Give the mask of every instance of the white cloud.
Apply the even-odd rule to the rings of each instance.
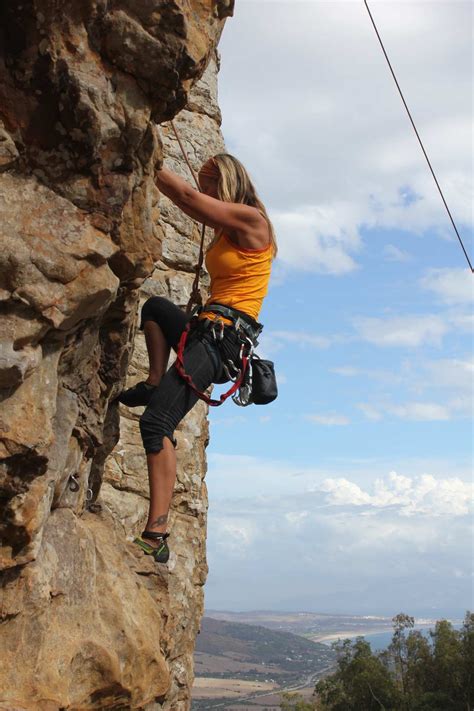
[[[370,503],[370,495],[363,491],[358,485],[343,478],[338,479],[326,479],[315,489],[327,493],[326,499],[327,503],[334,505],[344,505],[349,504],[357,506]]]
[[[257,1],[237,4],[234,18],[226,24],[221,45],[220,103],[224,119],[223,128],[228,146],[249,168],[276,224],[282,263],[294,268],[340,275],[354,270],[361,247],[361,229],[402,229],[421,235],[430,228],[453,242],[453,250],[458,250],[448,217],[384,59],[362,2],[277,2],[270,5]],[[396,72],[447,201],[459,226],[472,224],[471,172],[471,14],[470,3],[403,2],[403,13],[397,4],[377,2],[372,11],[389,51]],[[388,258],[405,259],[403,250],[387,252]],[[258,81],[249,81],[257,66],[259,70]],[[267,31],[270,11],[272,31]]]
[[[410,421],[446,421],[451,420],[456,417],[468,417],[472,416],[473,408],[472,389],[470,394],[463,395],[452,398],[445,403],[423,402],[408,402],[399,404],[387,403],[380,404],[364,403],[358,403],[357,407],[363,412],[367,419],[374,421],[381,421],[386,415],[391,415],[403,420]]]
[[[405,517],[392,520],[374,511],[369,516],[367,511],[361,511],[359,515],[334,516],[330,524],[331,529],[339,540],[338,549],[341,557],[349,558],[354,555],[361,559],[370,560],[373,567],[378,561],[378,565],[387,565],[387,558],[392,569],[392,575],[401,576],[405,579],[409,576],[414,577],[414,564],[416,559],[423,555],[433,551],[434,542],[440,544],[441,532],[432,519],[418,521],[413,517]],[[386,575],[386,581],[390,579],[391,575]]]
[[[462,269],[431,269],[420,281],[422,288],[431,291],[437,295],[443,303],[451,304],[466,304],[471,303],[474,299],[474,276],[467,267]]]
[[[248,549],[252,544],[258,534],[258,527],[257,522],[240,517],[226,516],[218,516],[213,522],[213,526],[214,530],[217,535],[217,544],[236,557],[243,557],[247,555]]]
[[[350,424],[350,419],[343,415],[331,414],[322,415],[312,414],[308,414],[303,417],[307,420],[316,424],[328,426],[342,426]]]
[[[399,461],[395,464],[391,459],[384,460],[365,458],[359,461],[350,453],[345,456],[334,456],[331,464],[325,461],[316,466],[305,465],[291,460],[280,459],[275,455],[280,451],[277,441],[274,456],[261,457],[238,454],[209,453],[207,481],[210,501],[237,499],[250,497],[256,506],[265,510],[269,505],[270,497],[275,497],[283,503],[292,495],[304,497],[308,491],[313,491],[317,483],[329,478],[334,479],[345,478],[366,487],[380,477],[381,469],[388,471],[395,469],[409,471],[412,478],[421,477],[428,469],[436,479],[446,479],[448,470],[455,478],[468,480],[471,475],[471,462],[458,466],[445,460],[421,458]],[[308,509],[304,506],[298,508]],[[287,505],[285,511],[289,510]]]
[[[446,317],[452,328],[460,332],[468,333],[472,333],[474,330],[474,313],[447,313]]]
[[[449,388],[455,390],[460,389],[472,392],[474,371],[474,363],[473,359],[449,358],[442,359],[426,361],[423,365],[427,378],[427,384],[433,387],[438,387]]]
[[[404,263],[409,261],[413,258],[409,253],[401,249],[394,245],[390,244],[385,246],[384,251],[384,256],[387,261],[396,262],[400,262]]]
[[[449,420],[451,416],[448,408],[442,405],[436,403],[416,402],[411,402],[400,405],[393,405],[388,408],[388,412],[402,419],[417,421],[430,421]]]
[[[351,467],[300,469],[294,463],[238,456],[213,455],[207,478],[211,503],[208,524],[208,555],[210,571],[206,589],[207,606],[231,609],[286,609],[393,614],[403,609],[414,614],[443,606],[463,610],[471,590],[472,578],[452,575],[453,570],[469,570],[471,565],[472,489],[468,464],[460,476],[441,473],[447,466],[442,462],[428,464],[438,474],[426,473],[421,462],[411,465],[410,474],[392,471],[380,477],[380,466],[373,462]],[[245,586],[238,585],[245,578]]]
[[[296,528],[300,527],[303,522],[309,515],[309,511],[292,511],[286,513],[285,516],[286,521],[293,527]]]
[[[213,425],[218,425],[228,427],[235,427],[235,426],[245,422],[246,418],[242,415],[225,415],[223,412],[222,416],[215,416],[212,411],[212,416],[211,420]],[[217,395],[214,393],[214,398]]]
[[[343,478],[337,479],[326,479],[316,489],[325,493],[327,503],[336,506],[350,505],[355,506],[367,505],[375,509],[390,507],[395,507],[399,515],[406,516],[412,516],[416,514],[463,516],[468,514],[472,505],[472,499],[473,493],[471,485],[457,478],[447,479],[439,479],[427,474],[412,478],[391,471],[388,478],[379,478],[375,480],[372,493],[365,491],[355,483]]]
[[[383,416],[379,409],[378,409],[369,403],[358,403],[358,407],[368,419],[373,421],[377,421],[382,420]]]
[[[356,335],[333,334],[329,335],[316,334],[303,331],[273,330],[261,336],[261,351],[269,355],[280,350],[287,344],[293,344],[300,348],[308,348],[325,349],[334,344],[352,341],[356,338],[381,347],[401,347],[416,348],[426,345],[442,346],[443,336],[450,332],[465,329],[467,322],[471,322],[471,317],[462,318],[448,313],[439,315],[429,314],[420,314],[382,317],[358,316],[353,319],[353,325]],[[347,366],[335,366],[329,371],[346,377],[362,375],[381,380],[390,380],[399,379],[399,375],[378,369],[364,369]]]
[[[360,238],[353,226],[355,219],[347,219],[347,225],[342,224],[341,215],[350,211],[347,206],[336,205],[314,206],[300,205],[297,210],[290,212],[271,211],[270,215],[278,236],[279,244],[279,259],[287,265],[297,269],[338,275],[353,271],[357,265],[349,253],[359,251],[361,244]]]
[[[316,348],[326,348],[330,345],[331,341],[329,337],[313,334],[303,331],[298,332],[294,331],[272,331],[269,335],[278,341],[283,341],[289,343],[294,343],[301,347],[309,346]]]
[[[440,345],[443,337],[448,330],[448,326],[441,317],[427,314],[400,316],[383,318],[367,317],[359,317],[354,320],[354,327],[362,339],[379,346],[386,347],[396,346],[401,347],[418,347],[425,344]]]
[[[263,353],[270,354],[274,353],[280,350],[287,344],[291,344],[299,348],[311,348],[324,349],[329,347],[334,339],[316,334],[309,333],[305,331],[293,331],[281,330],[279,331],[270,331],[262,335],[260,341]]]
[[[330,372],[340,375],[344,377],[351,377],[358,376],[361,372],[361,370],[352,366],[342,366],[330,368]]]
[[[376,368],[362,368],[351,366],[338,366],[329,368],[329,372],[334,373],[343,377],[355,377],[367,379],[372,379],[383,383],[392,384],[400,383],[405,375],[403,372],[404,369],[402,365],[399,372],[390,371]]]
[[[448,405],[452,413],[462,416],[472,417],[473,415],[474,402],[473,395],[473,391],[472,387],[465,393],[451,399]]]
[[[417,399],[392,403],[386,392],[380,396],[375,395],[371,402],[359,402],[356,406],[369,420],[378,421],[389,414],[404,420],[436,421],[471,415],[473,408],[474,380],[474,362],[471,357],[457,358],[423,359],[424,358],[404,359],[397,372],[365,368],[357,368],[350,365],[330,368],[330,372],[345,377],[369,378],[385,385],[398,385],[395,396],[400,400],[404,392],[409,396],[415,394]],[[423,395],[430,399],[424,400],[419,399]]]
[[[418,397],[426,393],[430,400],[410,400],[395,403],[388,400],[386,396],[369,402],[358,403],[358,407],[369,420],[381,420],[384,416],[391,415],[407,421],[439,421],[472,416],[474,387],[474,362],[471,357],[461,358],[423,359],[412,362],[408,360],[404,362],[401,368],[400,382],[404,385],[408,392],[416,392]],[[373,375],[370,370],[353,372],[349,368],[338,369],[338,374],[348,375],[363,374],[380,379],[380,374],[377,370]],[[400,391],[396,394],[400,397]]]

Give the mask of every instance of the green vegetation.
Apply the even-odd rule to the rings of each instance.
[[[315,706],[316,702],[311,702],[305,701],[301,695],[297,693],[283,692],[280,696],[281,700],[280,707],[281,711],[313,711],[319,707]]]
[[[374,655],[369,643],[359,636],[353,643],[349,639],[333,643],[332,647],[337,654],[337,672],[322,679],[316,684],[314,700],[306,701],[298,694],[282,694],[281,710],[287,711],[472,711],[474,703],[474,614],[467,611],[461,631],[455,630],[447,619],[438,621],[428,640],[421,632],[413,630],[414,618],[402,613],[393,618],[394,633],[389,648]]]

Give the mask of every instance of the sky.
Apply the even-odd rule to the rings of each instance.
[[[279,398],[271,405],[240,408],[229,402],[210,411],[211,433],[206,481],[209,489],[207,609],[306,611],[348,614],[408,615],[458,618],[473,607],[472,470],[473,279],[392,78],[362,0],[321,2],[237,0],[234,17],[227,20],[220,44],[219,100],[227,149],[244,163],[270,213],[280,248],[259,320],[265,325],[258,354],[274,360],[279,386]],[[368,2],[407,102],[471,261],[474,257],[472,199],[472,4],[464,1],[374,1]]]

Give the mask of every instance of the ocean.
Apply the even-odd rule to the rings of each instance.
[[[364,635],[363,635],[365,640],[371,644],[372,651],[381,651],[387,648],[391,641],[392,637],[392,632],[386,632]],[[414,629],[416,630],[422,631],[425,636],[428,636],[430,629],[434,629],[432,626],[431,628],[425,627],[419,627],[415,625]],[[463,626],[459,623],[453,623],[453,629],[459,629]]]
[[[381,651],[385,649],[390,644],[392,637],[392,632],[383,632],[370,635],[364,635],[365,640],[370,643],[372,651]]]
[[[337,639],[338,642],[348,638],[354,643],[357,637],[362,637],[369,642],[373,651],[380,651],[386,648],[390,644],[392,637],[392,631],[387,631],[371,634],[355,634],[351,632],[348,632]],[[337,640],[332,638],[330,639],[320,640],[324,644],[329,646]],[[425,633],[429,633],[427,629]]]

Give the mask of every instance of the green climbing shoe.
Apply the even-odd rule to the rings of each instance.
[[[162,533],[150,531],[143,531],[140,537],[136,537],[134,541],[147,555],[152,555],[157,563],[166,563],[169,558],[169,549],[166,540],[169,536],[169,533]],[[147,538],[153,540],[161,541],[161,544],[155,547],[147,543],[143,538]]]

